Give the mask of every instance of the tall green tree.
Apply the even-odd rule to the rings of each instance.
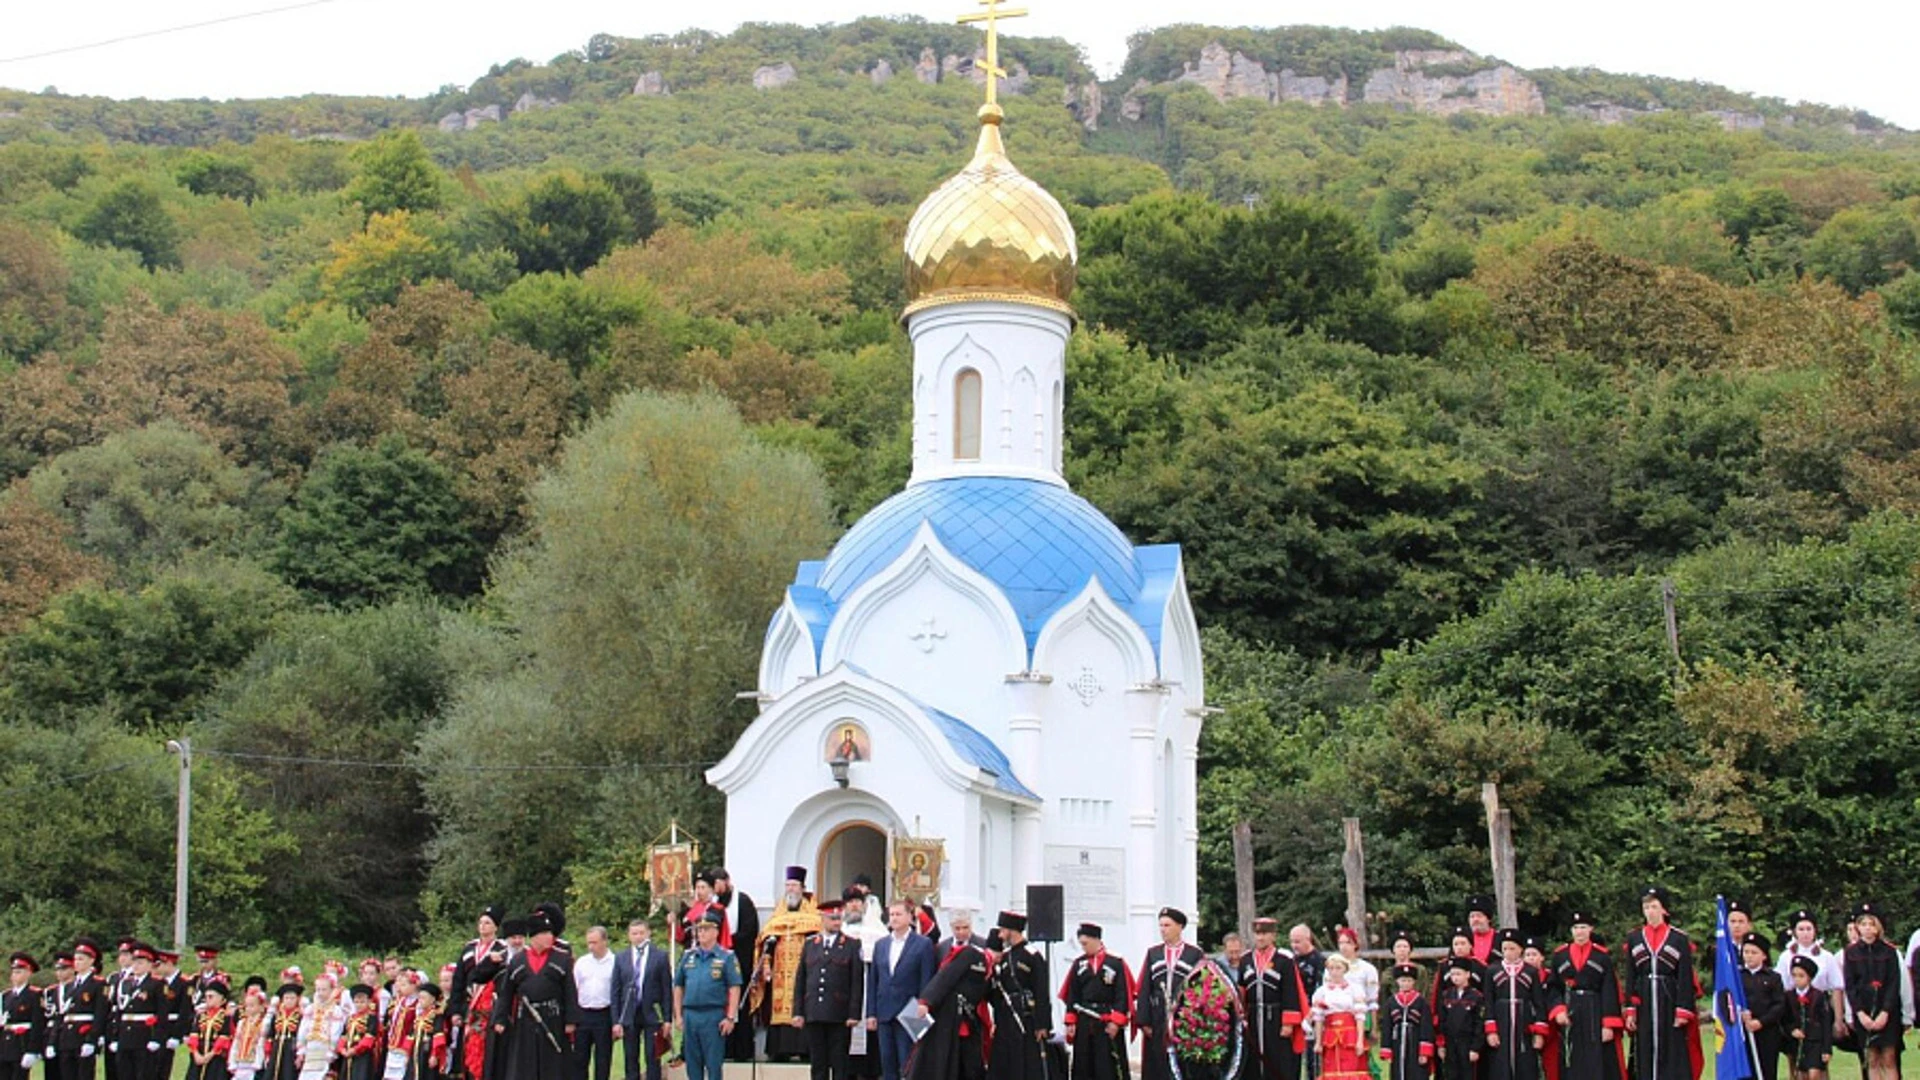
[[[445,205],[447,183],[442,173],[432,161],[418,135],[410,129],[386,133],[356,149],[351,156],[359,171],[341,192],[345,203],[358,206],[365,218],[380,214],[432,212]]]
[[[489,896],[526,904],[561,887],[573,859],[600,857],[591,836],[650,835],[674,816],[697,832],[717,826],[719,806],[700,776],[750,721],[733,696],[751,678],[766,618],[797,560],[825,549],[835,530],[824,481],[804,455],[758,443],[724,401],[631,393],[571,440],[557,465],[532,489],[528,541],[499,564],[489,602],[501,625],[457,634],[449,644],[456,673],[451,704],[420,740],[427,794],[439,828],[432,846],[434,891],[446,897]],[[633,762],[631,771],[515,773],[513,765],[602,765]]]
[[[387,436],[370,448],[339,444],[322,455],[280,517],[278,540],[270,562],[285,580],[306,592],[336,605],[376,604],[399,595],[464,594],[478,587],[485,552],[465,526],[467,512],[456,491],[453,476],[424,452],[412,449],[398,436]]]
[[[140,180],[127,179],[103,192],[74,224],[74,235],[88,243],[125,249],[138,255],[143,266],[150,270],[180,267],[180,231],[157,193]]]
[[[425,879],[424,849],[431,832],[417,773],[406,765],[420,730],[443,704],[450,678],[440,645],[440,613],[429,604],[406,601],[383,607],[295,615],[265,639],[207,700],[204,722],[195,727],[195,749],[242,756],[229,759],[244,772],[239,795],[254,812],[269,816],[292,844],[266,860],[258,898],[266,935],[277,941],[346,941],[391,948],[411,941],[420,921],[419,895]]]
[[[241,557],[259,550],[278,498],[262,473],[237,466],[206,438],[164,420],[147,427],[110,436],[96,445],[69,451],[48,462],[28,478],[33,497],[50,512],[62,517],[77,549],[113,567],[115,582],[138,585],[189,556],[202,553]]]
[[[43,614],[0,644],[0,720],[54,725],[87,710],[96,708],[131,730],[172,733],[193,717],[203,697],[265,637],[281,617],[295,606],[297,597],[269,573],[246,563],[217,563],[174,571],[135,593],[88,585],[60,594]]]
[[[521,273],[579,273],[599,262],[617,244],[631,237],[635,227],[620,193],[604,181],[557,174],[546,177],[491,214],[491,225],[500,245],[513,254]]]

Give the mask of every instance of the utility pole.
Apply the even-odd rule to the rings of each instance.
[[[176,845],[176,869],[174,923],[173,929],[175,950],[183,952],[187,947],[188,876],[189,856],[189,834],[191,803],[191,740],[184,738],[167,742],[168,751],[177,755],[180,763]]]

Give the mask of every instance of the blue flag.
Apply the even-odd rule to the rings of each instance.
[[[1755,1057],[1749,1032],[1742,1021],[1742,1014],[1748,1009],[1739,959],[1742,944],[1733,940],[1728,925],[1728,911],[1724,896],[1717,898],[1718,922],[1716,933],[1713,1010],[1716,1022],[1717,1050],[1715,1064],[1716,1080],[1754,1080],[1756,1074],[1754,1064]]]

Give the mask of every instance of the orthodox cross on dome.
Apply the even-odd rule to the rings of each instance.
[[[960,15],[957,20],[961,24],[984,23],[985,37],[986,106],[997,107],[997,82],[1008,74],[999,66],[998,45],[998,20],[1028,16],[1027,8],[1010,8],[1003,6],[1003,0],[977,0],[986,11]]]

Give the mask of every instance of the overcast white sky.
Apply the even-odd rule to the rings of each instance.
[[[419,95],[448,83],[468,83],[495,62],[518,56],[541,62],[603,31],[629,36],[699,27],[725,32],[743,21],[840,22],[859,15],[905,13],[941,21],[974,6],[970,0],[703,0],[689,5],[601,0],[308,0],[312,7],[38,59],[15,58],[125,35],[297,3],[302,0],[5,0],[0,7],[0,86],[129,97],[256,97],[318,92]],[[1920,38],[1920,2],[1902,0],[1828,5],[1778,0],[1624,0],[1579,4],[1515,0],[1296,0],[1290,4],[1247,0],[1027,0],[1034,12],[1017,30],[1066,38],[1083,46],[1104,75],[1118,69],[1129,32],[1176,21],[1262,26],[1305,23],[1371,28],[1405,24],[1430,29],[1524,67],[1579,66],[1704,80],[1766,95],[1862,108],[1909,128],[1920,128],[1920,87],[1912,61],[1913,42]]]

